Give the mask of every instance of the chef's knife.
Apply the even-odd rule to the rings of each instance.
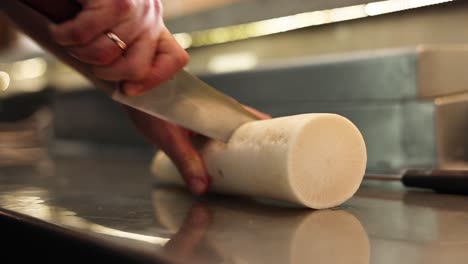
[[[92,72],[86,67],[77,67],[79,71],[91,80],[98,87],[109,92],[112,98],[121,103],[149,114],[171,122],[206,136],[226,142],[235,130],[244,123],[258,119],[254,115],[234,100],[218,91],[194,76],[182,70],[175,75],[173,79],[140,96],[126,96],[119,91],[119,83],[98,81]],[[80,4],[73,0],[19,0],[23,3],[42,14],[55,23],[63,22],[72,18],[81,10]]]
[[[468,195],[468,170],[448,170],[426,169],[407,169],[402,174],[390,175],[366,174],[364,179],[368,180],[391,181],[401,181],[404,186],[413,188],[430,189],[440,193],[451,194],[461,194]]]

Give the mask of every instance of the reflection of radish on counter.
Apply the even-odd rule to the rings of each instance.
[[[260,198],[267,198],[294,203],[317,209],[328,208],[340,205],[355,194],[362,180],[365,172],[367,158],[365,144],[362,136],[358,129],[348,120],[342,116],[331,114],[303,114],[298,115],[246,123],[236,130],[227,144],[215,141],[208,142],[201,150],[202,155],[212,179],[211,189],[216,192],[223,192],[250,196]],[[153,172],[159,182],[183,185],[183,181],[175,167],[167,156],[158,152],[152,165]]]
[[[171,234],[171,240],[165,247],[172,247],[167,252],[170,257],[181,258],[185,261],[190,256],[190,263],[279,263],[283,264],[318,263],[343,263],[366,264],[370,262],[370,247],[368,235],[358,219],[348,212],[341,210],[324,210],[314,211],[265,205],[248,200],[227,198],[210,199],[202,203],[197,203],[190,194],[167,188],[156,188],[153,192],[153,203],[157,221]],[[221,260],[217,262],[211,262],[215,255]],[[187,252],[188,244],[192,248],[191,253]]]

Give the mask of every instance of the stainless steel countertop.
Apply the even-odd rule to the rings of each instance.
[[[164,256],[183,263],[360,263],[465,263],[468,258],[468,198],[463,196],[451,196],[413,190],[407,191],[398,183],[365,182],[356,196],[338,208],[317,211],[243,198],[213,195],[197,199],[183,191],[153,185],[149,172],[150,157],[134,155],[123,156],[102,155],[98,157],[71,157],[54,159],[55,168],[42,173],[31,167],[0,168],[0,213],[28,216],[56,227],[70,229],[103,243],[113,244],[145,255]]]

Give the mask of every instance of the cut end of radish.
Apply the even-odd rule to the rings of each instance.
[[[306,123],[291,140],[288,161],[288,174],[292,189],[299,202],[309,207],[317,209],[328,208],[340,205],[354,195],[360,185],[365,173],[367,158],[366,149],[363,137],[356,126],[347,119],[341,116],[332,114],[318,114],[307,117],[311,120]]]

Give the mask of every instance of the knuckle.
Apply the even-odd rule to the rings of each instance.
[[[141,12],[143,13],[141,13],[143,17],[147,16],[151,9],[152,8],[151,3],[150,1],[143,0],[143,3],[141,3]]]
[[[149,70],[149,68],[135,61],[131,61],[127,64],[127,68],[126,70],[129,78],[133,80],[141,80],[145,78],[146,77]]]
[[[90,34],[85,30],[80,27],[76,27],[70,30],[70,37],[72,42],[76,44],[83,44],[87,43],[90,39]]]
[[[115,2],[115,8],[118,15],[120,15],[124,16],[130,13],[135,9],[137,4],[136,4],[135,0],[118,0],[116,1]]]
[[[156,68],[153,72],[152,70],[152,81],[154,84],[155,85],[159,84],[159,83],[164,81],[169,78],[160,71],[159,72]]]
[[[108,49],[99,49],[95,52],[95,56],[94,60],[96,64],[101,65],[109,65],[113,63],[115,56],[115,54],[113,54],[112,50]]]
[[[163,12],[163,6],[160,0],[154,0],[154,4],[156,13],[158,14],[162,14]]]

